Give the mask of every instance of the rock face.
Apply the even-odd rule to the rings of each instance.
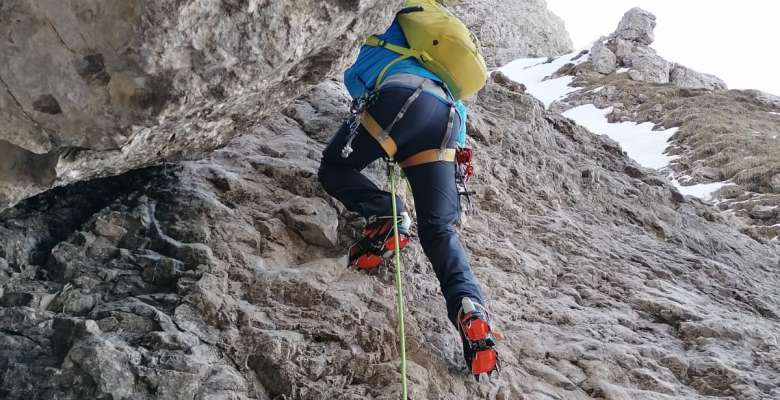
[[[118,85],[115,95],[132,105],[161,88],[143,79],[171,78],[161,108],[135,110],[145,123],[118,150],[55,146],[41,155],[12,142],[10,130],[0,144],[3,190],[44,190],[34,179],[76,180],[144,165],[156,157],[187,158],[233,138],[225,147],[198,161],[175,162],[54,189],[0,213],[0,399],[228,400],[398,399],[396,308],[390,270],[368,274],[345,270],[345,253],[360,231],[361,221],[324,193],[315,177],[321,149],[346,116],[348,100],[338,81],[321,80],[341,63],[360,35],[392,5],[370,1],[266,2],[222,1],[108,2],[97,8],[56,2],[66,18],[74,6],[80,19],[106,14],[139,15],[141,30],[109,18],[120,32],[157,32],[159,36],[140,53],[152,63],[190,68],[191,73],[139,68],[144,75],[118,79],[112,57],[82,55],[73,68],[87,85]],[[780,397],[778,333],[780,329],[780,247],[748,238],[710,206],[684,198],[656,172],[638,167],[611,140],[596,136],[544,106],[506,78],[498,77],[471,102],[469,132],[477,155],[474,185],[481,213],[467,218],[459,230],[488,298],[496,327],[504,338],[499,347],[504,371],[493,383],[477,383],[464,372],[458,335],[449,323],[432,268],[416,243],[404,252],[411,399],[491,399],[775,399]],[[56,119],[75,107],[51,92],[32,95],[22,106]],[[5,2],[0,10],[17,12],[19,19],[54,8],[55,2]],[[252,32],[275,43],[269,57],[243,66],[257,50],[242,39]],[[316,83],[314,89],[280,110],[288,95]],[[51,27],[69,48],[69,35],[51,15]],[[627,86],[684,90],[625,79]],[[126,37],[84,35],[114,45]],[[11,168],[18,162],[32,163],[24,176]],[[275,29],[263,29],[257,18],[273,21]],[[317,43],[310,43],[311,32],[324,33]],[[22,118],[0,107],[3,118]],[[197,51],[177,48],[186,39]],[[591,73],[606,82],[616,76]],[[370,169],[379,180],[382,165]],[[183,98],[177,87],[194,91]],[[628,93],[615,87],[600,92]],[[45,44],[47,35],[32,35]],[[752,209],[765,216],[768,208]]]
[[[664,128],[679,127],[677,133],[671,139],[666,153],[675,156],[667,172],[673,177],[685,177],[692,185],[727,181],[736,185],[716,195],[721,210],[734,214],[747,225],[744,229],[755,238],[770,240],[780,236],[780,218],[776,215],[769,219],[755,218],[757,214],[750,212],[756,207],[775,207],[780,205],[780,193],[776,176],[780,174],[780,143],[777,139],[780,125],[780,108],[769,108],[754,92],[733,90],[729,91],[681,88],[674,85],[660,85],[628,79],[624,74],[604,75],[582,71],[574,83],[582,88],[554,106],[555,110],[565,110],[579,105],[590,104],[603,108],[619,105],[609,117],[613,122],[652,122]],[[593,90],[602,87],[598,92]]]
[[[653,51],[639,51],[631,55],[631,68],[629,71],[629,75],[633,80],[659,84],[670,83],[671,64]]]
[[[775,193],[776,193],[780,194],[780,172],[772,177],[769,183],[771,190]]]
[[[0,6],[0,140],[0,209],[47,188],[96,177],[112,175],[168,160],[198,158],[229,141],[251,121],[275,111],[315,83],[342,70],[359,44],[359,39],[386,26],[400,2],[368,0],[282,1],[162,1],[118,0],[91,2],[8,0]]]
[[[715,76],[698,72],[678,64],[671,63],[657,55],[656,51],[650,47],[654,40],[654,29],[656,25],[656,18],[653,14],[639,8],[634,8],[626,12],[619,24],[617,30],[608,38],[606,46],[616,57],[617,67],[631,68],[628,73],[632,80],[661,84],[672,83],[680,87],[695,89],[722,90],[728,89],[726,83]],[[608,74],[612,72],[602,72],[611,70],[611,56],[597,43],[591,51],[591,56],[594,71],[604,74]]]
[[[670,74],[670,82],[677,86],[684,88],[715,90],[724,90],[728,88],[725,82],[719,78],[713,75],[700,73],[678,64],[674,64]]]
[[[562,20],[548,10],[545,0],[473,0],[471,1],[450,1],[452,9],[476,35],[479,39],[489,67],[499,67],[517,58],[555,56],[570,52],[573,47],[572,42]]]
[[[653,14],[642,9],[635,7],[625,13],[615,33],[615,37],[645,45],[651,45],[654,41],[654,30],[656,26],[656,18]]]
[[[250,127],[248,132],[202,161],[176,163],[54,190],[0,213],[0,369],[0,397],[11,400],[36,398],[193,399],[398,399],[395,305],[390,271],[369,275],[344,269],[346,247],[355,239],[361,223],[324,193],[315,178],[320,150],[346,113],[347,98],[337,82],[325,82],[283,112]],[[500,344],[503,372],[492,384],[478,384],[463,371],[457,334],[449,324],[434,273],[415,243],[404,254],[411,397],[419,399],[677,399],[706,398],[772,399],[780,395],[777,337],[780,300],[776,292],[780,254],[777,245],[758,243],[730,227],[701,203],[684,201],[660,176],[629,161],[612,141],[593,135],[511,87],[492,83],[471,104],[470,136],[477,155],[475,186],[481,213],[465,220],[460,232],[489,299],[496,326],[505,338]],[[332,215],[338,215],[337,246],[316,238],[331,238]]]
[[[615,54],[600,41],[596,42],[591,50],[590,57],[593,64],[593,70],[602,74],[609,74],[615,72],[617,67],[617,58]]]

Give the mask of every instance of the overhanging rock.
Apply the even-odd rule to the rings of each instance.
[[[177,1],[108,0],[100,2],[62,2],[55,0],[7,0],[0,5],[0,197],[0,210],[51,187],[103,176],[113,175],[165,161],[198,158],[241,133],[247,125],[276,111],[313,84],[341,71],[352,57],[362,37],[386,27],[400,1],[359,0],[283,1],[237,0]]]

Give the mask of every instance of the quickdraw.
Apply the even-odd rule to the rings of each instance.
[[[343,148],[342,147],[341,157],[346,159],[351,155],[354,150],[352,147],[352,143],[357,135],[362,122],[362,116],[364,111],[376,100],[378,92],[376,91],[371,91],[360,97],[353,100],[350,106],[350,116],[347,123],[350,131],[347,142]]]
[[[464,197],[466,201],[465,213],[468,215],[472,215],[476,214],[476,209],[472,203],[471,196],[475,196],[477,192],[468,190],[467,185],[470,179],[474,175],[473,156],[473,149],[468,147],[463,147],[456,150],[455,158],[456,166],[455,179],[459,197]]]

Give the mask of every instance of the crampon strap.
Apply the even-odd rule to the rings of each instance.
[[[489,321],[489,316],[486,309],[482,305],[464,300],[464,305],[458,313],[458,318],[459,328],[469,348],[474,354],[469,366],[471,373],[478,379],[480,375],[485,374],[491,375],[494,371],[498,372],[498,355],[495,349],[496,343]]]

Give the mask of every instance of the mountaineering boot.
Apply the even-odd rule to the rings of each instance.
[[[363,231],[363,237],[349,248],[348,266],[362,270],[370,270],[379,267],[383,260],[392,257],[395,249],[395,239],[393,233],[393,221],[392,217],[371,217]],[[399,218],[398,224],[400,249],[402,249],[408,244],[409,240],[408,230],[411,224],[411,219],[407,212],[402,212]]]
[[[458,326],[463,342],[464,357],[471,372],[478,381],[481,374],[488,374],[489,377],[494,371],[498,372],[498,355],[495,349],[496,341],[492,333],[492,331],[487,313],[483,306],[466,297],[461,300],[462,306],[458,314]]]

